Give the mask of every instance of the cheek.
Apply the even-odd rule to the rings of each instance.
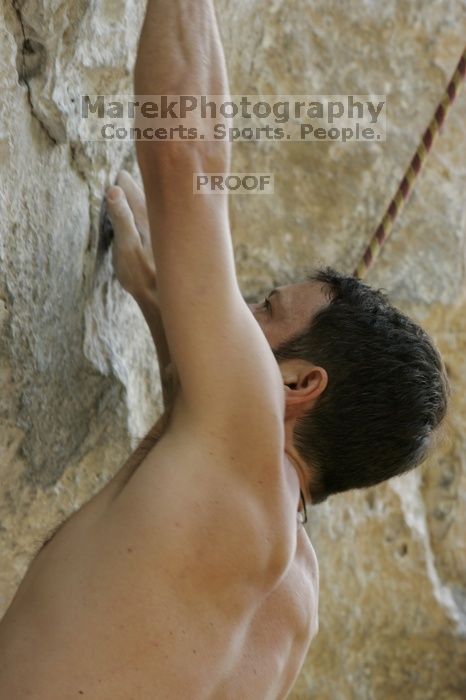
[[[263,332],[267,340],[272,348],[278,347],[284,338],[284,334],[277,323],[270,319],[270,322],[262,327]]]

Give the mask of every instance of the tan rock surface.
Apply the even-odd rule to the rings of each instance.
[[[80,94],[131,93],[131,73],[144,3],[126,0],[86,1],[5,0],[0,9],[0,504],[0,615],[7,607],[35,549],[51,526],[78,508],[108,481],[160,410],[160,386],[151,338],[133,301],[120,289],[113,275],[110,256],[98,250],[98,220],[103,191],[121,166],[135,170],[133,146],[81,142],[76,103]],[[466,469],[466,372],[465,279],[466,89],[456,104],[409,205],[368,281],[389,291],[394,302],[428,329],[444,354],[454,387],[449,440],[419,471],[363,492],[341,495],[310,511],[309,529],[321,566],[320,630],[290,699],[295,700],[459,700],[466,696]],[[298,279],[315,263],[327,263],[351,272],[403,173],[461,53],[466,33],[465,1],[376,0],[256,0],[236,2],[221,0],[217,4],[234,94],[388,94],[389,138],[386,143],[237,144],[233,170],[275,173],[274,197],[231,197],[231,218],[240,284],[246,296]]]

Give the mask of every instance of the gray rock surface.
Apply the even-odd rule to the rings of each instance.
[[[7,607],[35,549],[50,528],[76,510],[108,481],[161,410],[157,364],[150,335],[133,300],[120,288],[113,273],[110,253],[99,249],[98,224],[103,191],[123,166],[137,173],[133,145],[83,142],[78,117],[79,94],[132,93],[132,66],[145,3],[130,0],[5,0],[0,9],[0,548],[0,615]],[[410,202],[368,281],[389,291],[394,302],[431,332],[445,358],[454,388],[448,441],[417,471],[366,491],[338,496],[310,511],[309,530],[321,567],[320,629],[290,699],[295,700],[459,700],[466,696],[466,470],[466,372],[465,281],[466,89],[457,101]],[[233,170],[276,173],[274,197],[231,197],[231,217],[238,275],[244,295],[256,296],[272,286],[298,280],[312,265],[326,263],[351,273],[391,197],[463,49],[466,32],[465,0],[384,0],[259,0],[217,1],[233,94],[388,94],[389,139],[379,143],[238,144],[235,148]]]

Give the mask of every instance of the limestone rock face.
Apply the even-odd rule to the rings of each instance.
[[[0,614],[7,608],[36,548],[52,525],[65,519],[105,485],[161,411],[160,388],[152,340],[136,305],[115,280],[109,251],[99,246],[98,225],[103,192],[123,166],[137,174],[133,144],[83,141],[77,109],[80,94],[131,94],[134,57],[145,4],[134,0],[5,0],[0,8],[0,544]],[[448,441],[417,471],[368,490],[338,496],[310,510],[308,529],[321,566],[320,629],[290,698],[294,700],[459,700],[466,696],[466,468],[466,326],[465,265],[466,89],[459,97],[408,206],[367,282],[387,290],[394,302],[429,331],[445,357],[454,390]],[[273,286],[298,281],[311,266],[325,263],[351,273],[396,187],[462,51],[466,29],[466,3],[392,0],[341,3],[337,0],[217,0],[233,94],[386,94],[388,98],[388,141],[375,143],[243,143],[235,146],[233,171],[275,173],[274,197],[231,197],[231,218],[239,282],[246,297],[255,297]]]

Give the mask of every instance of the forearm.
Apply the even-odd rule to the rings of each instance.
[[[216,17],[213,0],[148,0],[146,14],[140,38],[134,76],[135,95],[229,95],[229,89],[225,58]],[[149,141],[138,141],[136,145],[139,159],[163,153],[168,143],[156,143]],[[229,144],[215,144],[219,153],[223,147],[224,155],[228,156],[230,152]],[[208,147],[204,141],[203,148]]]
[[[136,94],[144,95],[189,94],[219,94],[217,88],[228,91],[227,78],[224,56],[217,23],[213,0],[148,0],[145,18],[140,38],[135,69],[135,82]],[[180,93],[172,92],[175,87]]]

